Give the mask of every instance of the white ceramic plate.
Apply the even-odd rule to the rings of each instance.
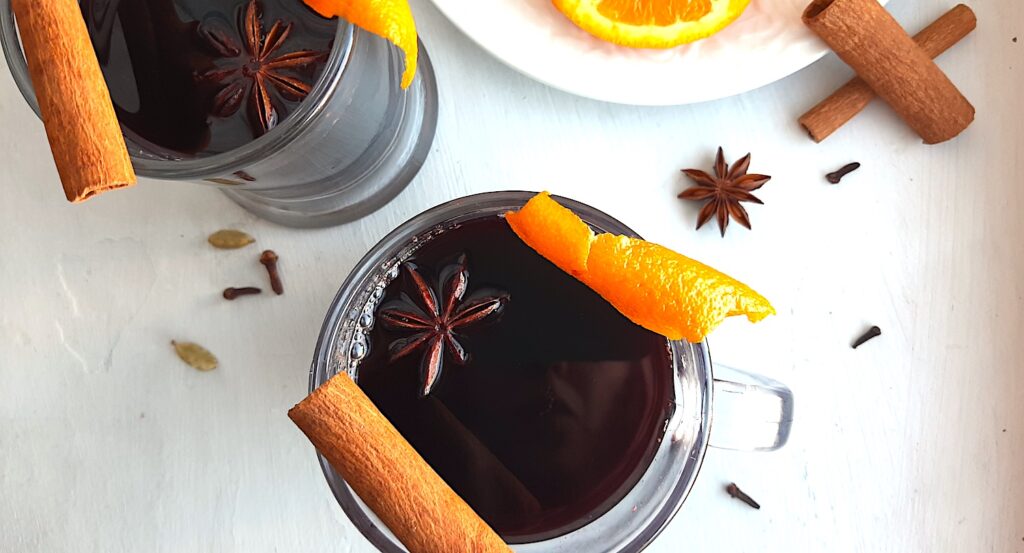
[[[621,47],[596,39],[575,26],[551,5],[550,0],[433,0],[437,7],[458,27],[482,47],[510,66],[535,79],[570,93],[611,102],[642,105],[677,105],[717,99],[745,92],[786,77],[820,58],[828,49],[802,24],[801,15],[809,0],[753,0],[744,14],[730,26],[710,38],[670,50],[646,50]]]

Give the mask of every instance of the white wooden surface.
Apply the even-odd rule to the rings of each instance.
[[[799,114],[850,75],[833,56],[784,81],[740,97],[683,108],[632,108],[578,99],[531,82],[482,53],[423,0],[413,6],[440,80],[442,116],[433,152],[418,179],[389,207],[352,225],[317,231],[290,230],[257,221],[213,189],[153,181],[73,207],[63,201],[41,127],[7,77],[0,77],[0,417],[0,552],[372,551],[333,501],[307,442],[284,415],[306,393],[307,369],[325,308],[353,263],[388,230],[427,207],[474,191],[547,188],[606,209],[647,236],[719,267],[752,284],[775,302],[780,315],[757,326],[730,321],[711,339],[715,360],[785,380],[797,394],[797,420],[790,445],[775,454],[710,451],[690,499],[650,551],[1024,551],[1024,165],[1024,4],[1018,0],[977,0],[980,29],[939,63],[979,109],[976,123],[951,143],[926,148],[883,105],[876,105],[823,145],[812,144],[794,122]],[[734,225],[723,240],[714,228],[693,231],[696,207],[677,201],[683,167],[708,166],[719,143],[731,158],[753,151],[753,170],[774,175],[760,195],[767,205],[751,207],[753,233]],[[226,303],[217,294],[226,285],[264,284],[256,248],[224,253],[207,247],[204,236],[221,227],[245,228],[280,253],[287,294]],[[201,374],[181,364],[168,344],[171,339],[199,340],[220,355],[222,368]],[[898,0],[890,8],[909,28],[918,29],[952,5],[949,0]],[[725,495],[722,487],[734,480],[764,505],[756,512]],[[822,174],[855,159],[865,165],[837,187],[826,184]],[[853,352],[847,344],[870,323],[883,327],[882,337]]]

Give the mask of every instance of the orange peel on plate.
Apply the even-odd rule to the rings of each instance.
[[[387,39],[403,51],[405,56],[405,61],[401,84],[403,90],[410,85],[415,75],[418,53],[417,31],[410,7],[407,0],[304,0],[305,4],[324,17],[340,17],[363,29]]]
[[[570,210],[559,204],[545,191],[533,197],[521,210],[504,214],[514,232],[528,245],[544,257],[591,288],[634,323],[673,340],[701,341],[729,316],[746,315],[751,322],[757,322],[776,312],[768,300],[746,285],[708,266],[660,245],[635,238],[604,233],[596,235],[585,222]]]

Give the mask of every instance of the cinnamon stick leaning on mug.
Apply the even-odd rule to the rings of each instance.
[[[340,372],[289,411],[288,415],[356,493],[412,553],[510,553],[511,549],[500,538],[441,478],[410,445],[347,374]]]
[[[821,142],[862,111],[877,95],[861,77],[855,77],[816,105],[799,118],[799,122],[815,142]],[[968,35],[976,28],[977,20],[973,11],[966,5],[960,4],[954,7],[913,37],[917,45],[930,57],[934,59]]]
[[[870,88],[890,105],[905,122],[928,144],[936,144],[954,138],[974,120],[975,109],[941,70],[876,0],[814,0],[803,13],[804,23],[828,44],[844,62],[851,66]]]
[[[11,5],[15,15],[30,75],[54,159],[67,199],[72,202],[81,202],[99,193],[136,184],[136,178],[110,96],[96,56],[77,0],[12,0]]]

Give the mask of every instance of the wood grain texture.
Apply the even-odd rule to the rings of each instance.
[[[954,138],[974,120],[975,109],[929,56],[904,30],[877,0],[814,0],[803,14],[804,23],[828,44],[880,97],[884,99],[927,144],[935,144]]]
[[[820,142],[844,125],[864,109],[876,96],[874,90],[861,77],[854,77],[799,118],[799,122],[808,132],[813,140]],[[914,41],[928,57],[934,59],[953,46],[976,28],[977,21],[974,12],[964,4],[958,4],[913,37]]]
[[[441,107],[437,139],[419,177],[385,209],[350,225],[307,232],[257,221],[210,187],[152,181],[75,207],[61,200],[43,129],[10,80],[0,78],[0,188],[0,504],[0,552],[227,553],[318,552],[375,553],[335,502],[309,444],[288,418],[287,410],[307,395],[308,371],[324,313],[346,275],[373,243],[420,211],[454,197],[492,189],[548,189],[604,209],[648,237],[740,278],[770,299],[780,312],[757,325],[729,320],[709,339],[713,360],[784,381],[796,393],[796,420],[788,446],[770,454],[709,450],[693,490],[677,516],[646,552],[1024,553],[1024,231],[1024,140],[1019,123],[1024,120],[1024,1],[975,1],[979,29],[940,60],[944,70],[979,107],[976,123],[954,141],[926,148],[883,102],[875,102],[828,141],[815,145],[794,120],[853,73],[833,55],[786,80],[735,98],[675,108],[639,108],[582,100],[533,82],[483,53],[424,0],[412,1],[418,24],[438,73]],[[693,229],[698,208],[675,198],[688,184],[679,169],[710,166],[720,144],[730,160],[752,151],[751,170],[774,176],[758,194],[766,205],[749,207],[753,231],[733,225],[723,240],[715,228]],[[289,291],[230,303],[219,296],[225,286],[266,283],[258,251],[277,250]],[[892,0],[890,10],[905,28],[921,29],[953,4],[942,0]],[[206,374],[195,371],[177,359],[169,340],[194,340],[216,352],[222,366]],[[258,241],[242,250],[215,250],[205,239],[221,227],[246,230]],[[848,343],[870,325],[880,325],[884,335],[853,351]],[[864,165],[833,187],[823,176],[852,160]],[[757,512],[724,493],[733,481],[763,506]]]
[[[512,551],[492,529],[451,489],[402,436],[347,374],[341,373],[332,378],[289,411],[289,416],[359,496],[412,553],[450,553],[454,552],[499,553]]]

